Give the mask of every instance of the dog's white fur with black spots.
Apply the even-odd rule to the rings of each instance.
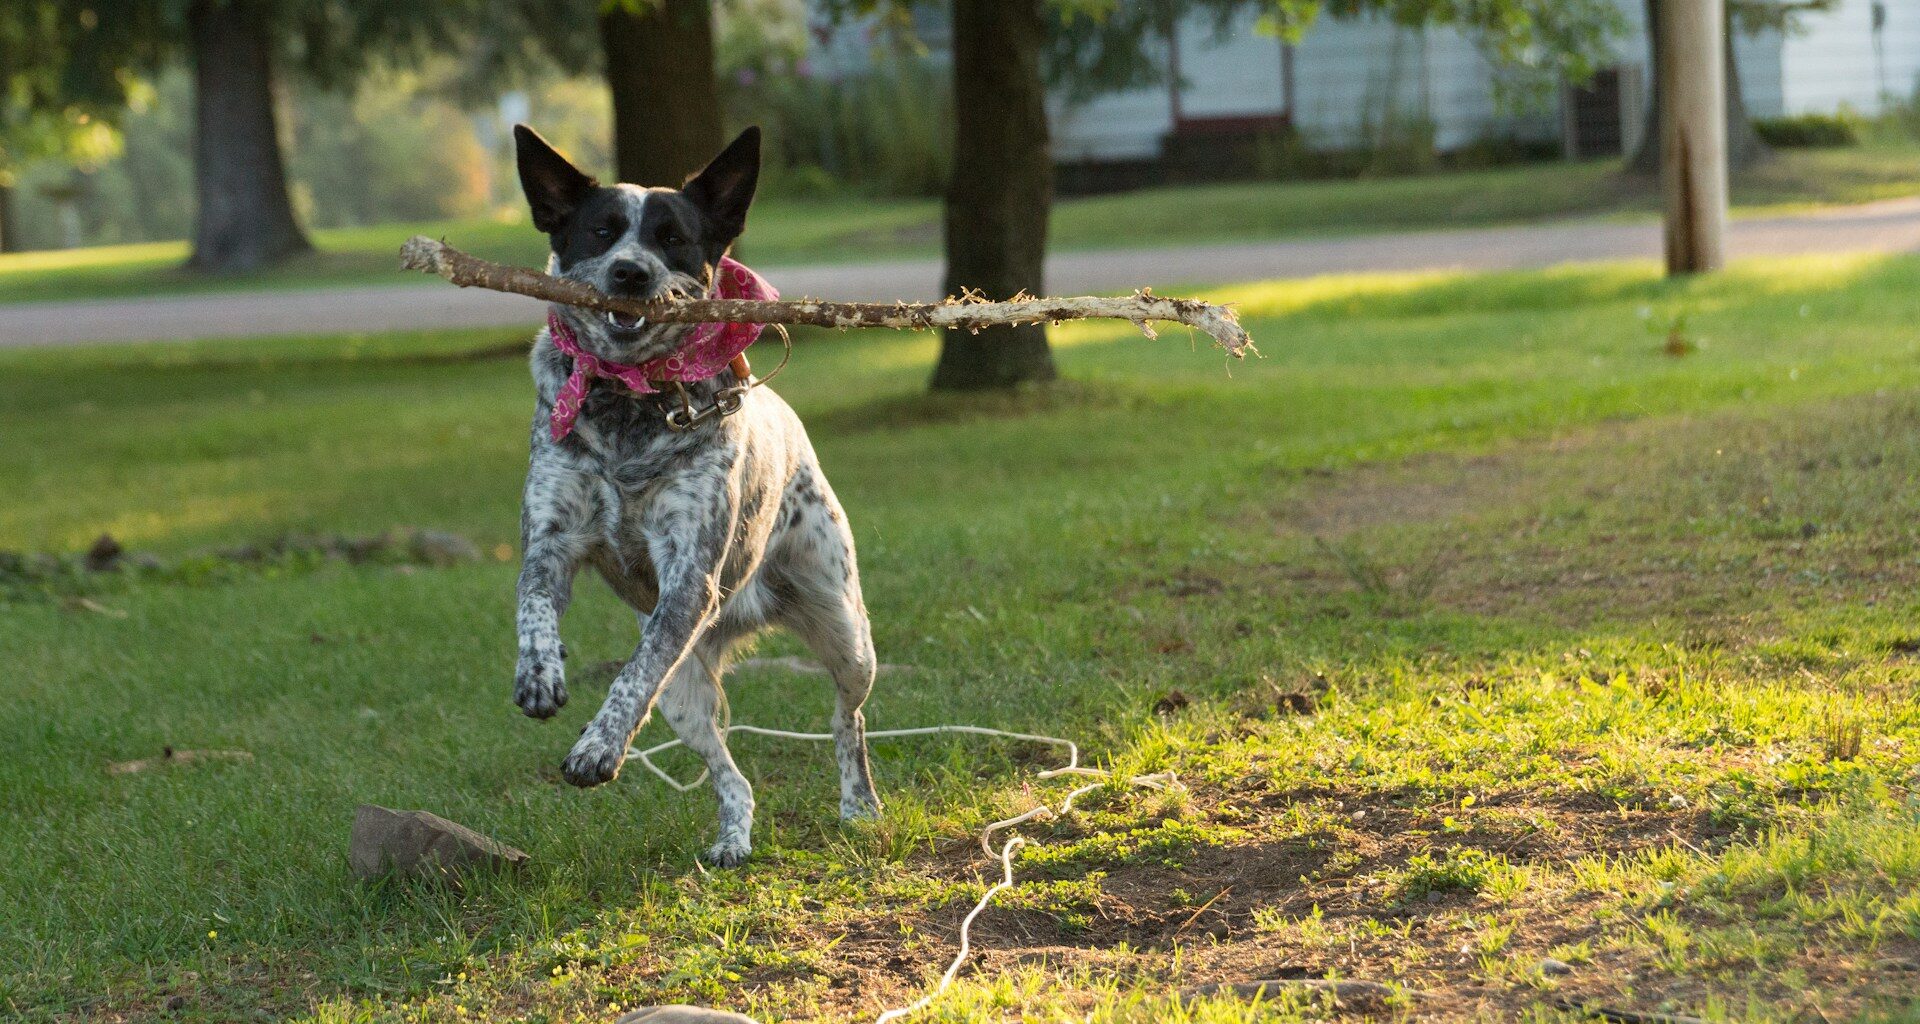
[[[708,419],[684,433],[669,430],[664,416],[678,396],[634,394],[616,381],[595,380],[571,432],[556,442],[548,430],[554,399],[574,366],[542,329],[530,355],[537,399],[522,516],[524,560],[517,587],[518,662],[513,700],[530,717],[549,719],[567,702],[559,627],[579,568],[591,565],[640,616],[640,642],[562,765],[565,779],[578,786],[596,786],[616,777],[634,735],[657,705],[678,737],[707,763],[718,800],[719,835],[705,855],[715,865],[735,866],[751,853],[752,789],[730,756],[719,720],[722,678],[731,649],[753,633],[775,624],[793,629],[826,666],[837,692],[833,719],[843,819],[878,816],[861,709],[872,687],[876,662],[848,524],[796,414],[766,386],[747,392],[736,415]],[[617,296],[645,299],[706,293],[720,260],[742,231],[758,180],[759,130],[745,131],[680,189],[597,184],[526,126],[516,126],[519,173],[536,225],[551,241],[550,272]],[[633,366],[678,350],[690,328],[555,306],[583,349],[604,359]],[[685,385],[699,407],[736,379],[726,370],[719,377]]]

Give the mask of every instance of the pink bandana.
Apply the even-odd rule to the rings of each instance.
[[[675,353],[634,366],[604,360],[581,349],[571,328],[554,311],[550,311],[548,327],[554,346],[574,359],[574,369],[556,397],[549,424],[552,438],[557,442],[571,432],[593,377],[618,380],[638,395],[658,392],[652,381],[696,382],[716,376],[757,339],[764,328],[764,324],[698,323],[692,330],[686,343]],[[777,300],[778,292],[755,272],[729,257],[722,257],[716,272],[718,279],[711,297],[725,299]]]

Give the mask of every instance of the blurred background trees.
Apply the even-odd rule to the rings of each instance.
[[[608,0],[41,0],[0,4],[0,249],[192,238],[192,268],[218,273],[298,258],[311,228],[466,218],[522,219],[505,129],[525,119],[598,174],[650,184],[673,184],[708,158],[732,129],[758,122],[768,130],[762,194],[769,197],[940,196],[949,290],[1043,291],[1048,218],[1057,186],[1083,191],[1234,176],[1280,178],[1422,172],[1487,162],[1619,154],[1658,134],[1636,129],[1653,105],[1627,85],[1646,58],[1635,27],[1651,0]],[[948,337],[932,382],[942,388],[999,387],[1052,375],[1044,329]],[[1209,78],[1213,102],[1241,88],[1214,68],[1177,65],[1205,33],[1263,40],[1233,52],[1261,64],[1286,105],[1253,117],[1193,117],[1187,80]],[[1729,0],[1741,40],[1782,36],[1855,0]],[[1810,114],[1781,100],[1783,64],[1776,49],[1771,90],[1772,138],[1809,140],[1857,135],[1848,108]],[[1137,124],[1148,99],[1163,122],[1151,158],[1100,164],[1084,150],[1087,137]],[[1571,127],[1594,96],[1613,150],[1595,149]],[[1738,152],[1760,151],[1736,83],[1729,91]],[[1526,116],[1462,112],[1452,98],[1487,93]],[[1296,101],[1295,56],[1312,54],[1314,65],[1309,109]],[[1912,94],[1902,57],[1876,95]],[[1586,88],[1589,72],[1609,62],[1611,93]],[[1448,49],[1450,64],[1429,63],[1429,43]]]
[[[84,175],[117,154],[120,144],[119,124],[129,112],[145,106],[151,94],[137,72],[153,64],[159,45],[155,27],[136,13],[103,21],[90,3],[48,0],[0,9],[0,253],[26,248],[18,220],[20,178],[37,162],[50,164],[69,177],[65,183],[49,180],[41,188],[65,215],[55,234],[67,245],[80,245],[81,233],[72,215],[72,175]]]

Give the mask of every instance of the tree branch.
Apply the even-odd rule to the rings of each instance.
[[[720,322],[805,325],[838,329],[876,327],[912,330],[953,329],[978,330],[987,327],[1101,318],[1129,320],[1149,338],[1156,337],[1151,321],[1179,322],[1209,335],[1236,358],[1257,351],[1232,308],[1192,299],[1158,297],[1144,289],[1126,297],[1027,298],[995,302],[971,296],[934,303],[864,303],[808,299],[771,301],[707,299],[666,302],[641,302],[610,297],[582,284],[524,268],[505,266],[472,256],[426,236],[415,236],[401,247],[401,267],[435,274],[457,285],[514,293],[565,305],[645,317],[660,324]]]

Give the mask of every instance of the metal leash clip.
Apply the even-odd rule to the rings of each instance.
[[[783,342],[783,357],[775,369],[764,377],[753,375],[743,383],[721,389],[715,393],[712,403],[700,409],[695,409],[684,384],[678,381],[672,382],[680,402],[680,408],[667,410],[665,421],[669,430],[678,433],[687,432],[706,420],[717,417],[722,418],[738,413],[747,392],[770,381],[782,371],[790,358],[792,349],[791,338],[784,324],[769,325],[780,334]]]

